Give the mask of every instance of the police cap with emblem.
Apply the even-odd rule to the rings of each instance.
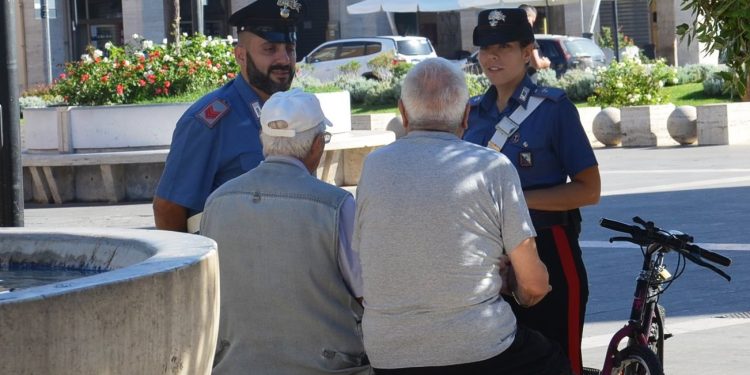
[[[473,32],[473,45],[483,47],[495,44],[506,43],[515,41],[528,42],[534,42],[534,32],[528,21],[525,10],[514,8],[508,9],[491,9],[480,12],[478,16],[478,22]]]
[[[300,15],[304,12],[305,6],[302,0],[257,0],[232,14],[229,20],[230,24],[237,27],[237,32],[249,31],[270,42],[277,43],[296,43],[296,25]]]

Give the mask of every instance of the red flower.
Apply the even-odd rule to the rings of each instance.
[[[164,87],[167,88],[169,88],[171,86],[171,82],[169,81],[165,81],[164,83]]]
[[[65,80],[67,77],[68,76],[64,73],[61,73],[59,76],[59,77],[61,80]]]
[[[155,92],[158,96],[159,95],[162,93],[162,89],[160,88],[156,88]]]
[[[228,74],[227,72],[227,77],[231,79],[235,78],[235,73],[229,72]]]
[[[124,88],[122,84],[118,84],[116,88],[116,91],[117,95],[123,95],[124,93]]]
[[[152,74],[151,74],[147,76],[148,81],[150,84],[154,84],[156,80],[156,76]]]
[[[104,83],[108,82],[109,78],[109,75],[105,75],[101,77],[101,81]]]
[[[90,77],[90,75],[86,73],[84,73],[81,77],[81,81],[82,83],[87,81]]]
[[[146,81],[142,79],[140,80],[139,81],[139,85],[142,87],[146,86]]]

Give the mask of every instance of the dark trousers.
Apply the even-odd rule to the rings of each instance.
[[[558,344],[546,338],[536,331],[527,328],[522,325],[518,325],[516,336],[511,346],[499,355],[483,361],[436,367],[424,367],[393,369],[374,369],[376,375],[480,375],[484,374],[509,375],[567,375],[571,373],[568,361]]]
[[[586,305],[588,298],[588,281],[578,241],[578,225],[554,225],[547,228],[536,228],[537,232],[536,242],[539,255],[548,270],[552,291],[535,306],[528,308],[521,307],[511,298],[506,298],[520,323],[539,332],[548,338],[560,344],[569,359],[574,373],[582,374],[581,342]]]

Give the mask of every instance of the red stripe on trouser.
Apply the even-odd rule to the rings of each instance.
[[[580,282],[570,246],[568,237],[562,226],[556,225],[551,228],[559,258],[562,266],[564,275],[568,285],[568,352],[568,356],[571,362],[571,366],[574,372],[578,374],[582,373],[582,369],[580,347],[581,340],[580,333]]]

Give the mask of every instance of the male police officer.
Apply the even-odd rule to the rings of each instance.
[[[155,194],[153,205],[156,227],[160,229],[195,232],[200,222],[200,213],[209,194],[223,183],[257,166],[263,159],[259,135],[260,130],[259,119],[262,104],[275,92],[288,90],[294,77],[296,56],[296,24],[299,16],[305,9],[301,0],[258,0],[234,13],[229,20],[232,25],[236,26],[239,39],[235,51],[235,58],[241,69],[240,76],[227,84],[203,97],[188,109],[177,123],[163,174]]]

